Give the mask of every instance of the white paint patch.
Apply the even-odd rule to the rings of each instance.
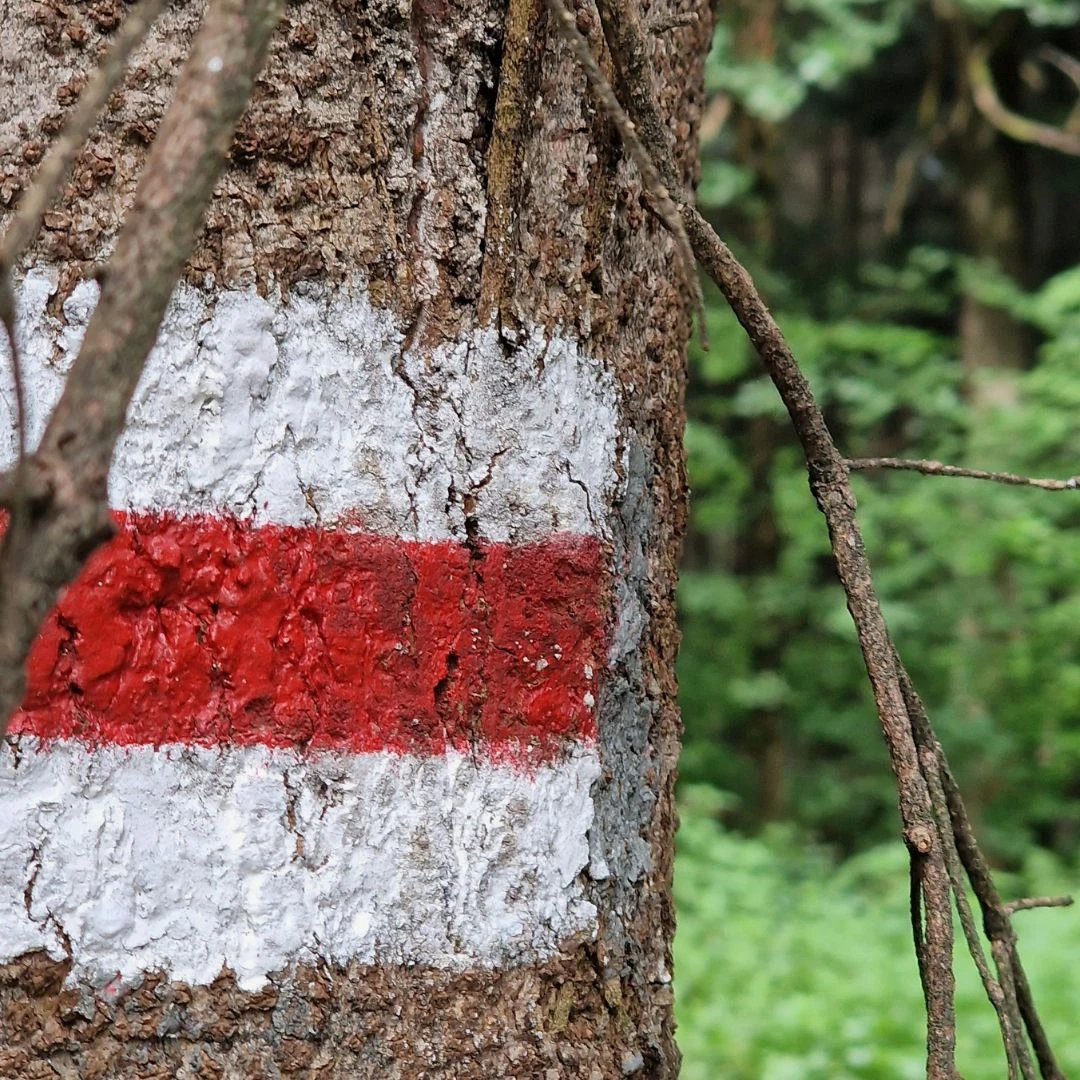
[[[134,400],[110,476],[110,500],[114,508],[236,514],[278,524],[332,524],[340,522],[408,539],[465,538],[465,496],[473,496],[480,534],[497,541],[526,541],[555,531],[598,533],[615,489],[618,415],[613,379],[600,363],[581,354],[574,342],[533,337],[513,347],[489,329],[430,353],[403,353],[403,336],[390,314],[373,308],[360,286],[299,288],[285,300],[260,298],[254,291],[222,291],[212,296],[182,284],[173,299]],[[57,278],[50,270],[34,270],[21,283],[19,302],[31,446],[37,443],[82,338],[97,297],[96,283],[81,282],[63,305],[64,324],[45,311]],[[0,377],[0,468],[13,460],[15,451],[14,396],[6,364]]]
[[[271,973],[308,960],[430,964],[445,969],[518,963],[550,955],[568,935],[594,932],[596,915],[577,878],[588,862],[587,832],[593,818],[590,786],[600,772],[596,753],[585,748],[530,775],[453,753],[440,757],[307,755],[262,748],[87,748],[77,743],[52,744],[44,753],[24,738],[18,753],[4,746],[0,761],[0,962],[38,948],[74,960],[70,980],[102,987],[162,969],[174,980],[207,985],[227,966],[236,972],[241,989],[257,989]]]

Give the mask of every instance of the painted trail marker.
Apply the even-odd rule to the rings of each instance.
[[[177,982],[210,983],[227,967],[247,990],[300,960],[421,963],[451,970],[540,959],[573,934],[593,934],[597,914],[577,879],[589,861],[590,787],[599,775],[595,706],[605,663],[612,601],[604,533],[592,513],[610,504],[618,480],[614,391],[605,372],[568,343],[533,338],[508,351],[490,332],[476,334],[424,362],[401,357],[401,334],[359,291],[314,292],[274,304],[251,293],[204,294],[179,290],[135,402],[109,483],[119,531],[66,594],[31,654],[27,695],[0,763],[0,962],[37,949],[71,960],[71,978],[105,988],[160,970]],[[65,303],[66,324],[45,313],[54,278],[36,271],[25,282],[22,296],[31,435],[41,428],[93,305],[94,287],[80,284]]]

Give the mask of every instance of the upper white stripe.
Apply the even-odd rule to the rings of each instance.
[[[594,932],[596,913],[578,878],[588,859],[587,835],[593,812],[589,788],[600,772],[595,750],[583,748],[530,774],[451,753],[441,756],[299,754],[265,748],[97,747],[62,741],[39,753],[32,739],[22,739],[18,750],[0,743],[0,963],[36,949],[73,959],[72,980],[102,986],[160,969],[176,980],[207,985],[227,965],[245,990],[259,988],[269,974],[303,961],[421,963],[449,969],[525,962],[550,954],[571,935]]]
[[[422,539],[465,538],[465,496],[473,496],[480,534],[494,540],[528,540],[553,531],[596,533],[615,490],[618,416],[613,379],[569,340],[532,337],[511,348],[494,330],[476,331],[451,346],[402,356],[403,336],[390,314],[373,308],[360,286],[298,288],[284,301],[241,290],[209,294],[181,284],[171,304],[132,407],[110,476],[110,500],[117,509],[157,509],[184,513],[225,511],[277,524],[348,524],[392,535]],[[93,282],[80,283],[63,305],[63,323],[45,310],[56,284],[54,272],[35,269],[22,282],[19,300],[30,435],[37,442],[84,332],[98,292]],[[15,449],[13,393],[6,364],[0,380],[0,465],[11,462]]]

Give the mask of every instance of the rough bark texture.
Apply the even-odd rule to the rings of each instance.
[[[419,1077],[605,1077],[622,1075],[621,1061],[632,1063],[632,1051],[616,1057],[628,1040],[619,1017],[603,998],[589,950],[581,949],[576,956],[537,967],[453,976],[438,971],[377,967],[298,969],[282,982],[257,993],[241,993],[227,976],[209,986],[189,987],[152,976],[121,1000],[111,1001],[62,986],[66,966],[32,958],[0,969],[4,1008],[4,1044],[0,1051],[0,1077],[22,1080],[53,1080],[57,1075],[95,1080],[157,1077],[181,1080],[280,1077],[381,1077],[409,1080]],[[638,1069],[637,1075],[664,1075]]]
[[[548,30],[541,0],[351,4],[310,0],[292,4],[246,116],[186,277],[200,289],[254,285],[261,291],[286,290],[303,280],[335,283],[360,275],[375,303],[393,309],[408,329],[405,347],[425,351],[494,320],[507,341],[536,326],[573,338],[612,369],[621,392],[627,478],[621,506],[605,508],[617,592],[612,661],[597,709],[604,774],[596,789],[590,891],[601,917],[596,941],[568,942],[561,958],[519,969],[461,974],[385,967],[286,971],[263,992],[243,993],[228,976],[194,989],[154,977],[110,1000],[63,985],[67,967],[37,954],[0,969],[0,1077],[334,1077],[668,1077],[677,1073],[670,990],[672,792],[679,731],[673,672],[677,640],[673,598],[685,496],[681,433],[687,314],[670,242],[642,204],[640,184],[561,43]],[[53,312],[111,248],[201,7],[177,2],[152,37],[75,168],[62,204],[50,213],[34,259],[63,269]],[[3,0],[0,96],[11,108],[0,132],[0,201],[10,208],[124,7],[113,0],[43,5]],[[652,50],[659,94],[688,182],[694,180],[694,137],[702,103],[701,67],[710,29],[706,5],[694,1],[669,7],[700,12],[703,22],[655,37]],[[589,7],[578,20],[600,54],[603,36]]]

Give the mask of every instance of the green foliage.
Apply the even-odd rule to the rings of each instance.
[[[802,104],[812,87],[836,87],[846,76],[870,64],[879,50],[895,42],[914,5],[908,0],[789,0],[786,9],[794,18],[791,35],[784,34],[779,57],[771,61],[741,56],[736,43],[736,24],[721,21],[718,25],[706,71],[707,90],[731,94],[753,116],[773,122],[787,118]]]
[[[893,818],[893,791],[853,635],[830,565],[827,534],[807,492],[805,473],[772,384],[754,372],[733,321],[710,296],[711,354],[695,353],[687,445],[695,525],[721,555],[747,543],[739,534],[754,515],[767,515],[777,534],[774,557],[751,571],[725,556],[686,570],[680,590],[685,636],[680,666],[688,734],[683,773],[691,780],[714,782],[741,798],[731,820],[747,823],[755,803],[755,732],[763,710],[780,711],[791,820],[849,850],[886,835]],[[1071,797],[1080,767],[1080,666],[1075,629],[1080,623],[1080,503],[1072,496],[905,474],[856,475],[861,518],[887,617],[975,806],[986,807],[987,836],[1000,856],[1014,858],[1035,838],[1074,851],[1080,836],[1080,809]],[[1030,295],[997,287],[996,298],[1049,334],[1032,369],[1016,376],[1016,406],[973,412],[963,401],[963,377],[951,339],[939,332],[894,321],[846,316],[826,321],[798,311],[777,314],[846,454],[864,457],[884,441],[901,445],[903,454],[1039,475],[1068,476],[1080,470],[1076,456],[1080,382],[1080,273],[1070,269]],[[891,281],[881,274],[847,310],[888,310]],[[750,435],[764,421],[769,431],[766,466],[755,476]]]
[[[906,857],[899,843],[873,848],[837,867],[819,851],[801,844],[789,829],[772,829],[756,840],[730,834],[717,825],[714,815],[728,801],[711,788],[693,787],[684,790],[675,881],[679,923],[675,946],[676,1013],[685,1080],[912,1080],[925,1076],[923,1007],[910,938]],[[1080,1043],[1072,1038],[1080,984],[1075,957],[1080,955],[1080,910],[1035,910],[1017,916],[1023,956],[1049,1034],[1059,1048],[1065,1072],[1080,1069]],[[996,1021],[970,963],[961,955],[958,965],[959,1068],[967,1080],[998,1080],[1004,1073]],[[1080,882],[1049,855],[1032,855],[1021,873],[1005,883],[1012,896],[1038,883],[1038,891],[1076,890]]]
[[[719,25],[707,72],[708,91],[725,95],[726,121],[705,150],[699,201],[752,272],[810,382],[845,457],[909,456],[1037,476],[1080,475],[1080,231],[1074,210],[1080,165],[998,136],[981,117],[963,75],[973,44],[985,45],[1002,102],[1028,116],[1075,124],[1075,87],[1049,66],[1046,45],[1076,53],[1075,0],[963,0],[945,9],[908,0],[788,0],[774,7],[739,1],[717,7]],[[679,664],[686,732],[681,768],[682,823],[677,860],[676,991],[685,1077],[733,1080],[889,1080],[924,1076],[924,1016],[909,929],[905,853],[897,837],[896,794],[863,666],[802,459],[781,403],[719,295],[706,292],[710,352],[691,349],[687,436],[691,520],[680,592],[683,645]],[[888,623],[950,756],[981,837],[1010,896],[1075,890],[1080,848],[1080,495],[880,471],[853,476],[861,523]],[[1080,990],[1080,913],[1039,910],[1018,916],[1023,952],[1043,1016],[1067,1072],[1080,1069],[1080,1044],[1072,1036]],[[969,962],[958,957],[960,1068],[968,1080],[1005,1074],[996,1023]],[[987,348],[1004,326],[1008,349]]]
[[[1006,11],[1021,11],[1035,26],[1068,26],[1076,22],[1080,14],[1080,5],[1069,0],[964,0],[962,7],[967,14],[976,20],[987,21],[994,16]]]

